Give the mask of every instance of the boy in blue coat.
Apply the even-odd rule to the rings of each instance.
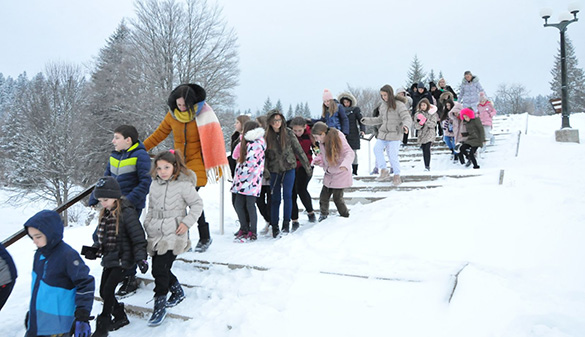
[[[89,321],[94,297],[95,284],[94,279],[89,273],[89,269],[85,264],[77,251],[63,241],[63,223],[57,211],[43,210],[31,217],[24,225],[26,231],[38,248],[34,257],[32,276],[32,291],[27,323],[27,330],[26,337],[49,336],[62,334],[66,336],[70,333],[76,336],[89,335],[90,331]]]
[[[115,178],[120,186],[121,191],[123,196],[134,205],[138,217],[140,217],[141,213],[145,206],[146,197],[148,193],[152,179],[150,174],[151,164],[150,158],[143,144],[138,139],[138,132],[134,126],[128,125],[121,125],[114,130],[114,135],[112,141],[114,148],[110,156],[108,165],[103,176],[111,176]],[[136,279],[136,266],[132,268],[126,269],[126,273],[121,286],[116,295],[123,298],[135,293],[138,287]],[[97,205],[98,201],[92,192],[88,205],[93,206]]]

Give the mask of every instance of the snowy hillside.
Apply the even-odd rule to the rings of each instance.
[[[385,199],[365,204],[350,204],[350,218],[331,217],[322,223],[309,224],[302,213],[300,230],[278,240],[262,236],[255,243],[239,244],[231,242],[237,227],[226,186],[226,216],[225,235],[219,235],[219,185],[209,185],[201,190],[214,241],[210,249],[204,254],[185,253],[173,268],[180,281],[192,287],[186,289],[187,299],[171,311],[179,318],[169,318],[158,328],[147,328],[145,319],[130,315],[131,324],[109,336],[426,336],[511,336],[585,336],[585,208],[585,178],[582,173],[585,163],[585,114],[571,115],[571,125],[581,131],[581,144],[556,143],[553,132],[561,125],[560,116],[529,117],[525,114],[512,116],[506,122],[507,136],[501,138],[479,162],[481,170],[473,170],[451,163],[446,154],[433,154],[431,173],[424,173],[422,164],[404,165],[403,176],[479,174],[468,178],[438,178],[441,187],[379,192]],[[15,259],[20,274],[14,291],[0,315],[3,336],[23,336],[23,321],[30,297],[30,274],[35,246],[26,237],[7,249]],[[20,228],[27,218],[44,206],[29,205],[17,209],[0,205],[3,218],[0,234],[2,239]],[[78,225],[65,229],[65,241],[77,249],[90,242],[94,226]],[[151,284],[142,286],[139,293],[123,301],[151,309],[152,288]],[[202,264],[187,262],[193,259],[258,267],[231,269],[224,265],[196,268]],[[360,176],[368,173],[368,144],[364,140],[360,152]],[[317,169],[309,187],[314,198],[319,195],[321,173]],[[87,261],[98,281],[101,269],[97,261]],[[93,315],[100,312],[102,303],[95,301]],[[522,132],[516,158],[518,131]],[[504,173],[503,184],[499,184],[501,169]],[[365,180],[356,180],[355,185],[365,184]],[[0,190],[0,200],[7,194]]]

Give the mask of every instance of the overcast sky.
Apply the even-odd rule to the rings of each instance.
[[[235,89],[237,109],[260,109],[268,96],[274,102],[280,98],[286,110],[290,104],[307,101],[314,114],[320,110],[322,90],[327,87],[336,95],[351,85],[378,89],[387,82],[395,88],[406,85],[407,72],[416,53],[425,70],[441,71],[450,85],[457,88],[465,70],[471,70],[480,80],[489,96],[493,96],[499,84],[522,83],[533,95],[550,93],[551,70],[558,47],[559,31],[555,28],[544,28],[539,13],[544,6],[553,9],[552,22],[558,22],[558,13],[566,10],[571,0],[515,0],[469,1],[429,0],[403,1],[359,0],[303,0],[285,1],[263,0],[209,0],[218,2],[224,9],[224,17],[238,35],[241,74],[240,85]],[[1,0],[0,45],[0,72],[13,78],[26,71],[29,78],[42,71],[48,61],[66,61],[91,67],[92,61],[123,18],[134,16],[133,0],[23,0],[17,1]],[[569,25],[568,35],[573,42],[581,69],[585,66],[585,12],[580,12],[580,21]],[[584,9],[584,0],[576,1]]]

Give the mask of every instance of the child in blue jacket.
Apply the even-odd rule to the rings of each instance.
[[[31,217],[24,225],[26,231],[38,248],[34,256],[32,276],[32,291],[28,316],[26,337],[61,335],[88,336],[90,332],[89,320],[94,298],[95,282],[79,253],[63,241],[63,234],[64,224],[57,212],[49,210],[43,210]]]

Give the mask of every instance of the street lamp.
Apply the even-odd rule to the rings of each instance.
[[[565,42],[565,33],[568,25],[574,22],[578,21],[577,14],[580,9],[578,3],[571,3],[568,8],[568,12],[564,12],[559,15],[559,23],[549,23],[548,20],[552,14],[552,10],[548,9],[541,10],[540,15],[545,20],[544,27],[555,27],[559,29],[560,33],[561,65],[561,85],[562,123],[561,130],[557,131],[556,136],[557,141],[562,141],[579,142],[578,130],[571,131],[569,120],[570,111],[569,110],[569,104],[567,88],[567,72],[566,65]]]

